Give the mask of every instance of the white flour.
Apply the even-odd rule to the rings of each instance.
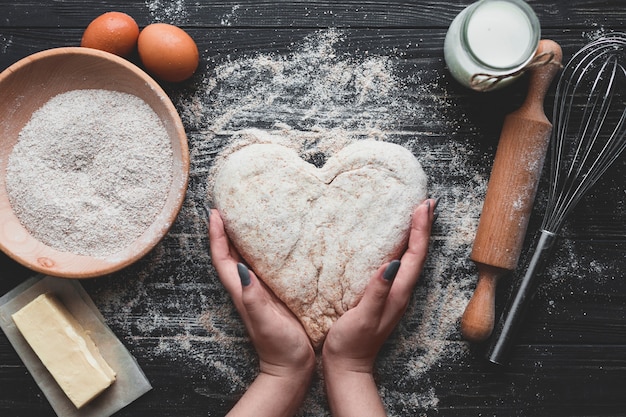
[[[75,90],[55,96],[34,113],[31,119],[22,130],[9,159],[7,170],[7,189],[13,209],[22,224],[34,236],[53,248],[83,255],[106,256],[128,246],[146,230],[164,205],[172,178],[173,156],[168,136],[156,113],[140,98],[124,93],[102,90]]]
[[[163,22],[173,24],[180,24],[187,18],[187,12],[186,5],[184,0],[146,0],[145,4],[155,22]]]
[[[5,54],[11,46],[13,44],[13,40],[12,37],[7,37],[3,35],[0,35],[0,53]]]

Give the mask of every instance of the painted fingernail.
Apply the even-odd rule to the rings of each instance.
[[[438,205],[440,201],[440,198],[439,197],[434,200],[433,212],[437,210]]]
[[[250,283],[250,274],[248,268],[243,264],[238,262],[237,267],[238,272],[241,282],[242,286],[245,287],[249,285]]]
[[[206,214],[206,221],[207,225],[210,224],[211,209],[210,208],[206,203],[207,202],[203,202],[202,207],[202,208]]]
[[[385,270],[383,274],[383,278],[387,281],[393,281],[393,280],[396,276],[398,271],[401,264],[402,263],[398,260],[392,260]]]
[[[433,218],[433,222],[434,224],[437,220],[439,216],[439,213],[434,213]]]

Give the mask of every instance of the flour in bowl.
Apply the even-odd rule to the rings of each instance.
[[[23,226],[35,237],[54,249],[83,255],[105,257],[127,247],[147,229],[164,206],[172,179],[173,153],[167,132],[156,113],[140,98],[126,93],[95,89],[91,90],[74,90],[55,96],[34,113],[22,130],[8,161],[6,185],[12,208]]]

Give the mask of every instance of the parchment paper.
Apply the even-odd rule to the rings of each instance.
[[[78,281],[46,276],[36,276],[24,282],[0,298],[0,326],[59,417],[107,417],[118,411],[151,389],[151,385],[131,354],[106,324],[103,317],[89,296]],[[38,296],[47,292],[54,294],[66,307],[90,335],[98,347],[103,357],[116,373],[116,381],[99,396],[79,410],[71,402],[42,363],[23,337],[10,316]]]

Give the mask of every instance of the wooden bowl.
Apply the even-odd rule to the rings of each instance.
[[[68,47],[48,50],[34,54],[19,61],[0,73],[0,172],[0,249],[16,261],[33,270],[48,275],[70,278],[88,278],[108,274],[129,265],[142,257],[154,247],[167,232],[181,208],[187,185],[189,170],[189,155],[186,135],[180,117],[168,96],[156,82],[143,71],[129,61],[111,54],[93,49],[77,47]],[[23,227],[13,211],[6,190],[6,175],[9,156],[18,139],[18,135],[33,113],[55,95],[77,89],[102,89],[119,91],[135,95],[144,100],[156,113],[164,124],[171,141],[174,160],[173,180],[164,206],[151,225],[133,244],[105,257],[91,257],[60,251],[46,245],[35,238]]]

